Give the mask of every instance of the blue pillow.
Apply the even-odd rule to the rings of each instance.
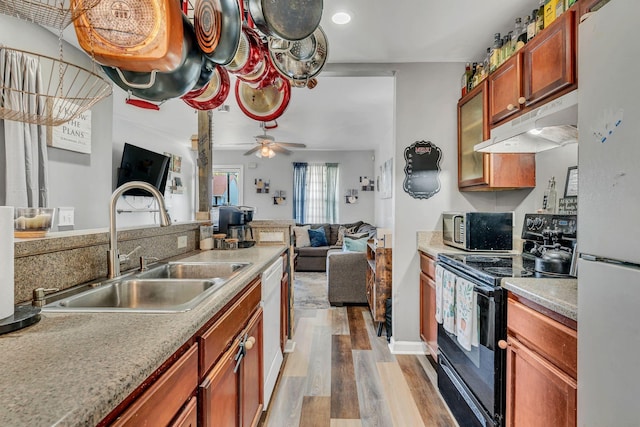
[[[367,238],[360,238],[356,239],[346,236],[345,235],[343,242],[343,251],[350,252],[366,252],[367,242]]]
[[[328,246],[328,244],[325,233],[324,228],[321,227],[317,229],[309,229],[308,232],[310,240],[311,246],[314,247]]]

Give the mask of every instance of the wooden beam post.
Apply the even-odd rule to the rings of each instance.
[[[199,111],[198,112],[198,158],[197,162],[198,170],[198,210],[195,216],[197,220],[209,219],[212,200],[212,167],[213,163],[212,154],[212,111]]]

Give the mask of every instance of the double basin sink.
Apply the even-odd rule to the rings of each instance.
[[[226,283],[251,263],[241,262],[169,262],[152,266],[146,270],[128,274],[117,278],[102,282],[89,284],[74,290],[76,293],[66,296],[62,292],[60,298],[43,306],[43,312],[123,312],[146,313],[172,313],[188,311],[223,287]]]

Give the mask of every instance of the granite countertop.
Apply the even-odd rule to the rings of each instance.
[[[563,279],[521,278],[504,278],[501,283],[502,287],[521,297],[529,300],[577,322],[577,279]]]
[[[552,279],[530,278],[508,278],[502,280],[501,285],[513,293],[525,298],[568,318],[577,321],[577,279]],[[419,231],[417,235],[417,249],[435,258],[440,253],[465,253],[465,251],[442,244],[442,233],[437,231]],[[521,243],[516,240],[514,247],[518,248]],[[509,253],[521,253],[515,250]]]
[[[170,314],[97,313],[43,313],[40,322],[22,330],[0,336],[0,355],[2,374],[0,384],[0,426],[87,426],[97,424],[204,325],[209,319],[286,250],[285,246],[257,246],[252,248],[229,251],[205,251],[192,253],[183,260],[194,261],[245,261],[254,263],[244,269],[221,289],[189,312]]]

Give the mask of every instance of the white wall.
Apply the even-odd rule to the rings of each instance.
[[[244,205],[256,207],[254,219],[292,219],[293,215],[292,197],[293,191],[293,162],[323,163],[328,162],[339,163],[339,192],[340,196],[339,211],[339,223],[345,223],[354,222],[360,220],[371,223],[375,222],[374,207],[378,192],[372,191],[361,191],[359,184],[359,176],[374,177],[374,151],[317,151],[305,150],[295,151],[290,155],[277,154],[274,158],[269,159],[259,158],[253,155],[247,156],[242,155],[247,150],[237,151],[218,150],[213,152],[214,166],[235,165],[244,165],[243,191],[244,195]],[[270,180],[270,194],[259,194],[255,192],[254,179]],[[359,189],[359,198],[357,204],[346,204],[344,195],[347,189]],[[273,205],[273,193],[277,190],[285,190],[287,198],[286,205]],[[255,163],[256,167],[250,168],[249,163]]]
[[[104,227],[108,225],[108,201],[111,190],[111,140],[112,118],[112,98],[110,97],[92,107],[92,141],[91,154],[84,154],[56,148],[48,147],[49,165],[49,207],[75,207],[75,229],[82,229]],[[59,58],[58,37],[39,25],[8,16],[0,14],[0,44],[10,48],[18,49]],[[63,60],[91,70],[93,66],[88,56],[82,51],[65,42],[63,43]]]
[[[457,101],[459,97],[459,78],[464,69],[464,64],[448,63],[430,63],[426,64],[400,64],[396,66],[396,95],[395,128],[393,216],[393,341],[419,343],[419,259],[416,249],[416,230],[441,230],[441,212],[448,210],[516,211],[516,229],[514,233],[519,236],[524,213],[531,212],[540,207],[543,193],[549,178],[555,174],[559,195],[563,194],[567,168],[577,164],[577,144],[538,154],[536,160],[537,185],[535,189],[497,192],[461,193],[457,187]],[[404,169],[404,149],[418,140],[430,141],[442,149],[440,180],[441,191],[429,199],[414,199],[403,191]],[[376,206],[376,213],[385,212],[387,207]]]

